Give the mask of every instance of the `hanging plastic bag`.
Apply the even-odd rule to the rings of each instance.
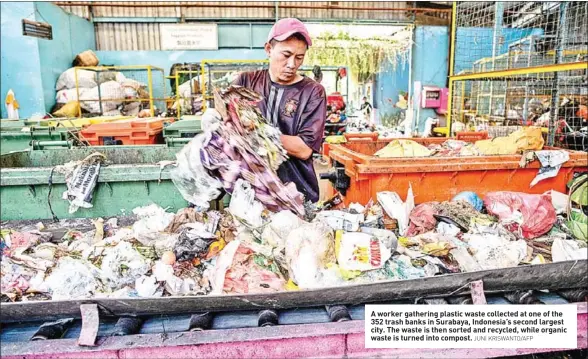
[[[170,176],[174,184],[185,200],[196,206],[198,210],[204,211],[208,209],[212,200],[218,198],[221,194],[222,183],[217,179],[209,175],[206,169],[202,166],[201,157],[201,151],[207,139],[206,134],[201,134],[194,137],[176,156],[178,165],[170,171]]]
[[[484,202],[489,214],[499,217],[501,223],[510,230],[528,239],[536,238],[548,232],[553,226],[556,221],[556,214],[550,198],[549,194],[544,194],[540,195],[501,191],[488,193],[484,198]]]

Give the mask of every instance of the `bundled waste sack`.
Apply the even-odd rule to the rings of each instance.
[[[193,139],[178,155],[177,167],[171,173],[172,179],[186,200],[203,208],[207,206],[207,202],[213,199],[212,195],[216,193],[220,183],[229,194],[233,193],[239,180],[247,181],[255,193],[256,199],[271,211],[290,210],[302,217],[305,213],[302,194],[298,192],[294,183],[283,184],[277,174],[277,169],[287,158],[286,152],[281,143],[279,130],[271,126],[261,114],[256,105],[262,98],[257,94],[240,86],[232,86],[221,93],[215,92],[215,105],[222,116],[222,122],[216,124],[209,130]],[[202,171],[200,166],[204,167],[207,171]]]
[[[99,60],[95,53],[91,50],[86,50],[75,57],[72,64],[73,67],[82,66],[90,67],[92,66],[96,66],[99,64]]]
[[[506,137],[499,137],[487,140],[483,140],[475,142],[475,146],[482,155],[505,155],[521,153],[524,151],[533,150],[533,151],[543,149],[544,141],[540,127],[524,127],[512,133]]]

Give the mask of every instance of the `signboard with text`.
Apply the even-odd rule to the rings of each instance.
[[[218,33],[217,24],[209,23],[199,23],[197,24],[160,24],[161,46],[162,50],[218,50]]]

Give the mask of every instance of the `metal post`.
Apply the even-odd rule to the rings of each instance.
[[[154,117],[155,113],[154,104],[153,94],[153,90],[152,71],[151,66],[147,66],[148,72],[148,78],[149,94],[150,114],[151,117]]]
[[[504,3],[500,1],[495,3],[494,26],[493,37],[492,60],[492,71],[496,71],[495,57],[497,57],[500,51],[500,45],[502,37],[502,30],[504,11]],[[494,85],[493,87],[494,82],[490,82],[490,89],[489,104],[488,108],[490,117],[492,115],[492,109],[494,93]],[[504,116],[506,120],[506,102],[505,104],[505,111]]]
[[[101,95],[101,89],[99,75],[100,77],[100,71],[98,71],[97,74],[97,82],[98,86],[97,87],[98,91],[98,95],[100,114],[104,116],[103,109]]]
[[[548,146],[553,146],[555,141],[555,134],[557,122],[556,121],[559,117],[559,79],[558,73],[557,71],[553,73],[553,81],[550,111],[548,140],[547,142]],[[554,58],[554,64],[557,65],[563,60],[563,47],[565,39],[566,27],[567,2],[561,2],[559,7],[560,15],[556,41],[556,50]]]
[[[77,103],[78,117],[82,118],[81,113],[81,105],[80,98],[79,83],[77,69],[78,71],[77,66],[74,70],[75,83],[76,89]]]
[[[454,74],[454,67],[456,47],[457,13],[457,2],[453,2],[452,7],[451,35],[450,40],[450,58],[449,71],[448,94],[448,109],[446,117],[447,129],[446,137],[451,137],[452,113],[452,108],[453,86],[453,82],[451,78]],[[411,54],[411,60],[412,58],[412,52]]]
[[[277,22],[279,19],[279,4],[278,6],[279,2],[277,1],[275,1],[275,21]]]

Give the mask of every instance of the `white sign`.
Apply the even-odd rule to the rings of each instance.
[[[161,46],[163,50],[218,50],[218,33],[217,24],[209,23],[195,23],[193,24],[189,23],[187,24],[160,24]]]

